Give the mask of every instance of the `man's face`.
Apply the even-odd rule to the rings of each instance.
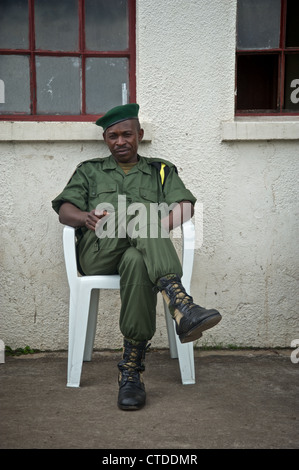
[[[103,134],[104,140],[113,156],[118,162],[122,163],[137,162],[137,156],[138,146],[143,137],[143,130],[138,128],[138,121],[134,119],[130,119],[116,124],[108,128]]]

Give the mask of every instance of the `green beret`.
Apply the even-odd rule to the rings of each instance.
[[[130,119],[138,119],[139,105],[134,103],[124,105],[115,107],[107,112],[106,114],[97,120],[95,124],[99,126],[103,127],[104,131],[109,127],[117,123]]]

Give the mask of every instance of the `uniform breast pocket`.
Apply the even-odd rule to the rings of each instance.
[[[157,193],[157,191],[155,191],[148,189],[140,189],[139,193],[140,199],[144,201],[145,202],[149,202],[158,203],[159,201],[159,197]]]
[[[96,185],[91,187],[90,192],[89,199],[91,210],[96,208],[99,204],[102,206],[101,209],[107,209],[112,205],[115,209],[117,205],[117,199],[118,193],[116,184],[112,184],[106,185],[100,184],[102,185]],[[106,203],[107,207],[104,207]]]

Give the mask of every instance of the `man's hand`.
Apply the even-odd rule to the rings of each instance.
[[[91,212],[87,212],[85,224],[86,227],[91,230],[94,231],[96,230],[96,226],[98,225],[100,220],[107,215],[108,215],[107,211],[103,210],[104,211],[92,210]]]
[[[75,228],[84,227],[88,228],[90,230],[95,231],[97,223],[104,217],[107,215],[107,211],[103,210],[104,211],[93,210],[89,212],[82,211],[74,205],[70,203],[66,202],[61,205],[59,212],[59,220],[62,224],[71,226]]]
[[[189,201],[182,201],[177,204],[174,208],[169,214],[168,216],[161,220],[162,226],[168,233],[175,228],[182,225],[186,221],[192,217],[194,213],[194,208],[193,204]]]

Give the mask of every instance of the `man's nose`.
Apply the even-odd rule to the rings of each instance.
[[[116,143],[118,146],[121,146],[125,144],[125,140],[123,136],[118,136]]]

